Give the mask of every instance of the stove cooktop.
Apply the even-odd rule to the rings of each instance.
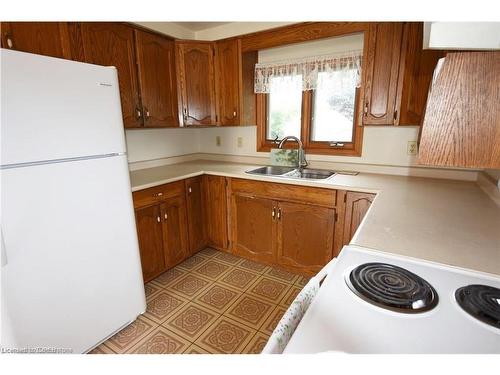
[[[310,306],[285,349],[284,353],[314,353],[330,351],[353,353],[500,353],[500,328],[490,322],[497,318],[494,302],[499,303],[500,277],[479,272],[470,271],[431,262],[394,255],[350,245],[344,247]],[[483,311],[474,315],[466,309]],[[473,292],[475,284],[484,286]],[[468,307],[464,308],[461,302],[466,300]]]

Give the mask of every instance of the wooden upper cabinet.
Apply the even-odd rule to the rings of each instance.
[[[147,282],[155,277],[165,270],[165,264],[163,248],[163,243],[161,217],[160,206],[156,205],[138,209],[137,208],[135,213],[142,270],[144,281]]]
[[[216,89],[218,104],[218,114],[220,125],[239,125],[241,113],[240,102],[240,63],[239,40],[229,40],[227,41],[221,41],[216,43]]]
[[[1,22],[1,38],[2,48],[11,49],[19,51],[67,59],[71,59],[70,42],[67,23],[63,22]]]
[[[226,177],[207,175],[203,175],[204,195],[205,219],[208,245],[221,250],[228,250],[228,215],[227,202]]]
[[[363,61],[365,72],[365,94],[363,112],[363,125],[391,125],[397,123],[398,119],[398,112],[396,108],[396,97],[398,85],[398,77],[403,29],[403,23],[395,23],[384,22],[371,24],[369,30],[369,36],[368,57]]]
[[[165,263],[168,268],[172,267],[181,262],[189,256],[188,242],[187,221],[185,198],[183,195],[166,200],[161,206],[161,212],[163,224],[163,238],[165,259]]]
[[[276,202],[268,199],[259,198],[240,194],[233,194],[231,200],[231,236],[232,252],[238,255],[249,258],[255,261],[272,262],[276,261],[275,251],[276,239],[276,228],[274,224],[276,217]]]
[[[178,82],[182,112],[183,125],[214,125],[217,123],[216,110],[215,89],[214,72],[215,74],[214,59],[214,47],[213,43],[201,42],[176,42],[176,55]]]
[[[495,51],[479,52],[448,53],[433,83],[429,96],[422,128],[418,159],[419,164],[442,166],[500,169],[500,51]]]
[[[398,85],[398,89],[396,97],[396,108],[399,108],[399,115],[395,125],[420,125],[425,111],[425,107],[431,81],[432,81],[433,73],[439,59],[445,55],[445,51],[435,50],[423,50],[423,22],[404,22]]]
[[[375,197],[375,194],[356,192],[347,192],[345,202],[344,232],[343,235],[343,244],[345,245],[349,244],[356,231],[371,205]]]
[[[304,204],[284,202],[279,202],[277,215],[278,231],[278,252],[277,250],[278,263],[294,268],[300,271],[312,274],[317,272],[332,259],[334,239],[335,223],[335,209]]]
[[[138,30],[135,30],[137,60],[141,98],[145,127],[174,127],[179,126],[177,102],[177,94],[175,70],[175,49],[173,40],[167,39],[154,34]]]
[[[189,245],[189,251],[191,255],[203,249],[206,245],[207,239],[206,241],[204,213],[203,189],[202,176],[190,178],[185,180],[185,189],[188,223]]]
[[[118,73],[123,119],[125,128],[130,128],[141,127],[143,123],[142,113],[140,106],[137,76],[135,48],[134,44],[134,29],[126,25],[119,23],[89,23],[83,22],[79,24],[81,32],[81,39],[85,61],[90,63],[107,66],[116,66]]]

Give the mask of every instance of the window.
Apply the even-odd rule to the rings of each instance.
[[[267,97],[267,140],[281,139],[289,134],[300,138],[301,134],[301,119],[302,93],[300,86],[302,79],[300,75],[290,77],[283,77],[271,78],[270,88],[271,93]],[[291,81],[288,86],[286,81]],[[289,87],[282,88],[286,85]]]
[[[308,56],[299,58],[257,63],[255,71],[255,91],[258,95],[257,102],[258,151],[266,151],[277,147],[275,141],[291,135],[301,139],[308,154],[361,155],[362,128],[357,125],[360,112],[358,97],[359,92],[362,48],[352,51],[342,51],[320,56]],[[295,148],[292,142],[288,147]]]
[[[355,123],[354,119],[356,88],[354,85],[343,85],[339,84],[342,78],[338,72],[332,73],[320,73],[318,78],[323,83],[312,93],[312,103],[311,133],[310,142],[326,142],[347,143],[352,142],[354,133],[353,128]]]

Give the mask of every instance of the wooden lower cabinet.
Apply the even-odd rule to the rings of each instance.
[[[275,224],[276,210],[276,202],[272,200],[237,194],[233,194],[231,200],[231,229],[232,237],[231,241],[233,253],[256,261],[269,262],[274,263],[276,260],[275,252],[276,242],[276,228]]]
[[[161,211],[163,224],[162,228],[163,232],[163,238],[165,262],[167,268],[173,267],[185,259],[190,256],[188,244],[187,218],[186,213],[186,204],[184,196],[179,196],[174,198],[168,199],[165,203],[161,204]]]
[[[228,220],[227,197],[227,182],[225,177],[209,175],[203,175],[204,195],[205,223],[208,245],[220,250],[227,251],[229,246],[228,233]]]
[[[142,269],[144,281],[146,282],[154,278],[165,270],[165,260],[163,248],[163,239],[160,206],[157,205],[136,209],[135,214]]]
[[[136,223],[144,282],[151,280],[169,268],[174,266],[190,256],[188,234],[188,224],[186,202],[184,191],[184,182],[180,181],[153,188],[146,189],[133,193],[135,208]]]
[[[332,259],[335,227],[335,209],[305,204],[283,202],[279,202],[276,216],[278,241],[277,254],[277,264],[288,266],[299,271],[309,273],[316,273]]]
[[[189,239],[189,253],[192,255],[201,250],[206,246],[207,242],[205,227],[204,212],[203,185],[202,176],[190,178],[185,180],[185,186],[186,202],[188,222],[187,224]]]
[[[356,192],[347,192],[345,200],[344,231],[343,232],[343,244],[346,245],[350,242],[356,231],[371,205],[375,197],[375,194]]]

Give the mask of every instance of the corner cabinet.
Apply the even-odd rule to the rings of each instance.
[[[176,42],[176,52],[177,70],[180,105],[182,116],[184,126],[199,125],[214,125],[217,123],[215,90],[215,67],[214,63],[215,57],[215,52],[213,43],[209,42]]]
[[[216,95],[218,103],[218,118],[221,126],[230,125],[239,125],[241,112],[240,103],[240,49],[238,39],[220,41],[215,44],[216,58]]]
[[[343,245],[349,244],[359,226],[374,200],[375,198],[375,194],[356,192],[346,192],[345,197],[345,213],[344,220],[343,241]]]
[[[185,188],[188,222],[189,246],[189,252],[191,256],[205,247],[207,242],[204,215],[204,197],[203,199],[204,192],[203,177],[201,176],[190,178],[185,180]]]
[[[229,215],[227,203],[227,191],[228,179],[225,177],[209,175],[204,175],[203,177],[205,218],[205,225],[208,245],[217,249],[225,251],[228,251],[229,246],[228,227],[228,217]]]

